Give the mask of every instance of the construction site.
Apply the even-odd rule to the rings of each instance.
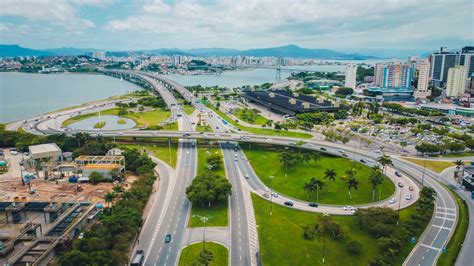
[[[80,156],[73,160],[69,154],[64,153],[54,144],[43,144],[29,147],[29,153],[20,153],[13,149],[9,150],[2,150],[3,159],[8,166],[0,176],[0,265],[46,265],[54,256],[57,249],[74,238],[81,237],[81,229],[85,226],[94,223],[105,204],[105,195],[112,190],[115,185],[119,185],[126,191],[137,177],[125,175],[125,168],[124,157],[117,154],[101,156]],[[89,184],[89,178],[94,172],[99,173],[107,182],[95,184]]]

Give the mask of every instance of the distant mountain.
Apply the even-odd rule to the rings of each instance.
[[[392,58],[405,59],[409,57],[407,56],[416,56],[418,55],[424,58],[436,50],[436,49],[431,50],[429,49],[355,49],[351,50],[354,51],[358,53],[367,54],[380,58],[384,58],[388,59]]]
[[[186,50],[186,52],[199,56],[207,57],[212,56],[234,56],[239,55],[240,51],[236,49],[218,48],[195,48],[197,49],[192,49]]]
[[[88,48],[84,48],[64,47],[60,47],[62,48],[46,49],[42,51],[45,51],[50,52],[56,55],[73,55],[73,56],[89,54],[97,50],[98,49]]]
[[[0,44],[0,57],[8,57],[29,56],[50,56],[54,54],[48,51],[36,50],[22,47],[18,45],[6,45]]]
[[[123,51],[107,51],[106,56],[128,56],[147,55],[151,56],[156,55],[166,55],[170,56],[175,55],[208,57],[213,56],[250,56],[261,57],[266,56],[283,57],[326,59],[355,60],[361,60],[377,58],[378,57],[364,55],[363,53],[345,53],[328,49],[313,49],[303,48],[296,45],[288,45],[278,47],[254,49],[242,50],[222,48],[202,48],[183,50],[172,48],[166,48],[147,50]],[[97,49],[89,48],[80,48],[66,47],[51,49],[39,50],[35,50],[21,47],[17,45],[0,45],[0,57],[30,56],[76,55],[90,54]]]
[[[193,49],[187,50],[189,53],[202,56],[250,56],[261,57],[265,56],[284,57],[306,58],[325,59],[329,59],[360,60],[374,58],[374,57],[361,54],[348,54],[327,49],[314,49],[302,48],[296,45],[288,45],[284,46],[269,48],[252,49],[239,51],[235,49],[213,48]]]

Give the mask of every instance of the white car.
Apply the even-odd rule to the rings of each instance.
[[[412,196],[411,194],[407,194],[405,198],[407,200],[411,200]]]
[[[269,192],[269,191],[268,187],[264,186],[263,189],[265,192]]]
[[[305,145],[309,147],[313,147],[314,145],[311,143],[306,143]]]
[[[273,192],[272,195],[272,197],[278,198],[279,194],[275,192]]]
[[[344,153],[345,151],[341,149],[337,151],[340,153]]]
[[[351,211],[355,210],[355,208],[351,206],[344,206],[343,209],[345,211]]]
[[[389,204],[393,204],[397,201],[396,200],[395,198],[391,198],[389,201]]]
[[[266,140],[265,138],[265,142],[271,142],[273,140],[271,138],[267,138]]]
[[[188,151],[186,151],[186,154],[189,155],[191,153]]]

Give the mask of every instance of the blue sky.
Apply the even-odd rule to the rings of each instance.
[[[0,44],[17,44],[36,49],[63,47],[93,48],[111,50],[131,50],[136,49],[221,47],[242,49],[295,44],[310,48],[326,48],[338,50],[383,49],[435,49],[441,45],[456,48],[466,45],[474,45],[474,0],[284,0],[138,0],[134,1],[120,0],[0,0]]]

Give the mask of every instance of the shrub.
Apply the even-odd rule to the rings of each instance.
[[[362,244],[359,242],[355,240],[351,240],[353,241],[349,241],[346,246],[348,251],[351,255],[356,255],[360,253],[362,249]]]

